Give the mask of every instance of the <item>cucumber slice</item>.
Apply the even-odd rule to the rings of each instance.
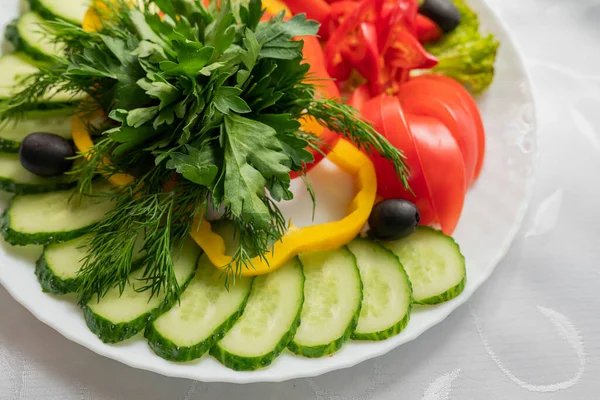
[[[300,255],[300,260],[304,266],[305,282],[304,293],[305,299],[301,315],[301,323],[294,338],[288,347],[294,353],[307,357],[320,357],[334,353],[348,340],[356,328],[360,312],[363,288],[355,258],[348,248],[344,247],[333,251],[308,253]]]
[[[85,14],[92,1],[90,0],[29,0],[30,8],[40,13],[44,18],[49,19],[58,18],[72,23],[78,25],[82,25]]]
[[[117,343],[134,336],[173,305],[173,301],[166,301],[164,294],[151,297],[149,291],[140,292],[136,291],[146,283],[141,280],[145,271],[143,267],[131,273],[130,282],[125,288],[122,295],[117,287],[110,290],[100,301],[92,300],[83,308],[84,316],[89,329],[99,337],[104,343]],[[177,280],[183,291],[194,275],[196,266],[201,249],[189,238],[182,247],[177,247],[173,253],[174,269]]]
[[[2,55],[0,58],[0,101],[9,98],[20,89],[22,79],[39,71],[39,70],[31,61],[28,57],[21,53]],[[56,90],[50,90],[41,97],[35,106],[36,110],[61,107],[80,101],[84,98],[85,93],[77,93],[59,92]]]
[[[296,258],[279,269],[266,275],[255,278],[248,302],[241,317],[219,343],[210,350],[210,354],[229,368],[240,371],[250,371],[265,367],[271,364],[287,346],[294,336],[300,323],[300,318],[304,296],[304,277],[300,261]]]
[[[455,298],[462,292],[466,283],[466,273],[465,260],[456,242],[450,237],[443,234],[443,233],[427,227],[419,227],[416,232],[407,238],[401,240],[389,242],[383,242],[384,246],[391,250],[397,256],[404,267],[412,284],[414,301],[419,304],[438,304]]]
[[[13,245],[46,244],[70,240],[78,237],[86,233],[98,222],[102,220],[107,212],[114,208],[115,204],[113,200],[101,196],[78,198],[76,190],[67,190],[38,194],[16,195],[12,199],[0,222],[0,229],[6,241]],[[110,185],[104,182],[94,184],[94,193],[100,193],[110,191]]]
[[[375,341],[384,340],[396,335],[404,329],[409,322],[412,305],[412,289],[407,275],[397,257],[379,244],[370,240],[357,238],[348,245],[351,252],[355,255],[363,284],[363,300],[357,327],[351,338],[357,340],[370,340]]]
[[[72,119],[73,109],[59,109],[49,111],[28,113],[24,115],[24,119],[18,121],[10,120],[0,122],[0,152],[7,153],[17,153],[24,138],[31,133],[36,132],[47,132],[56,134],[67,139],[72,139]]]
[[[14,21],[6,28],[5,35],[6,40],[12,44],[16,51],[24,53],[36,60],[43,61],[51,61],[56,57],[64,57],[64,48],[65,47],[53,42],[54,36],[51,31],[51,27],[38,13],[29,11],[21,15],[21,17]]]
[[[37,176],[26,170],[21,164],[17,154],[0,154],[0,190],[20,194],[41,193],[58,190],[67,189],[75,185],[74,177],[70,175],[65,175],[53,178],[45,178]]]
[[[85,235],[70,241],[46,246],[42,255],[37,261],[35,272],[43,291],[55,294],[65,294],[75,292],[79,284],[78,273],[82,265],[82,261],[87,253],[86,245],[93,235]]]
[[[66,294],[75,292],[79,284],[79,278],[78,273],[82,266],[84,258],[87,254],[87,245],[93,236],[89,234],[67,242],[51,244],[45,247],[42,255],[38,260],[36,264],[36,275],[43,291],[55,294]],[[142,242],[140,241],[133,260],[135,262],[139,260],[142,256],[141,248]]]
[[[145,333],[149,345],[157,355],[168,360],[179,362],[189,361],[199,358],[216,344],[233,326],[242,314],[250,294],[253,278],[236,278],[233,286],[227,289],[223,277],[223,272],[213,266],[207,256],[203,254],[200,258],[195,277],[183,293],[178,304],[147,327]],[[212,223],[213,231],[221,235],[225,241],[227,254],[231,255],[237,246],[234,228],[230,222],[223,220]]]
[[[165,359],[178,362],[190,361],[199,358],[211,348],[231,329],[242,313],[247,302],[252,285],[253,278],[237,278],[234,285],[227,290],[225,286],[221,271],[213,266],[206,255],[200,257],[195,277],[181,296],[180,301],[171,310],[164,314],[146,328],[145,334],[150,346],[156,354]]]

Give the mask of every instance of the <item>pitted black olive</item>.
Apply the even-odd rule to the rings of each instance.
[[[75,151],[72,143],[60,136],[52,133],[40,132],[36,132],[27,135],[21,144],[19,152],[20,162],[25,169],[36,175],[43,177],[52,177],[61,175],[68,171],[72,168],[73,162],[70,158],[75,156]]]
[[[375,205],[368,220],[370,229],[369,234],[376,239],[387,241],[402,239],[414,233],[420,222],[420,215],[416,205],[409,201],[400,199],[386,199]]]

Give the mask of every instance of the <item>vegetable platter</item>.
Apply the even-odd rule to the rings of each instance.
[[[317,375],[379,356],[419,336],[465,302],[488,277],[507,250],[523,219],[531,190],[536,149],[535,120],[529,82],[519,54],[505,27],[480,0],[262,1],[96,1],[91,5],[77,1],[34,0],[4,31],[10,50],[0,58],[0,187],[3,191],[0,260],[0,282],[25,308],[66,337],[102,355],[135,367],[171,376],[240,383],[283,380]]]

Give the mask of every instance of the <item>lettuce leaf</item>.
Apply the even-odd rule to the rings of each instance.
[[[447,34],[441,40],[425,45],[427,50],[438,58],[439,64],[431,70],[425,71],[419,73],[434,73],[449,76],[460,82],[475,94],[479,94],[488,88],[494,79],[494,67],[499,43],[492,34],[482,36],[479,29],[479,20],[477,15],[468,5],[465,0],[452,0],[460,11],[461,17],[461,23],[455,30]]]

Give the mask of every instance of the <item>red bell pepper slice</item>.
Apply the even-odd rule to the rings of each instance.
[[[443,34],[444,34],[440,27],[433,21],[422,14],[418,14],[416,20],[416,35],[421,43],[426,43],[436,41],[442,38]]]
[[[377,31],[374,25],[370,23],[363,22],[359,26],[358,32],[357,32],[359,40],[363,45],[355,47],[351,50],[345,48],[341,50],[342,57],[352,66],[356,69],[359,74],[370,82],[380,82],[380,73],[382,69],[380,65],[380,56],[377,39]]]
[[[285,0],[286,4],[292,13],[295,14],[305,13],[308,19],[316,20],[316,21],[321,23],[325,23],[329,17],[331,10],[331,6],[324,0]]]
[[[349,14],[350,15],[358,6],[359,2],[358,1],[348,0],[341,0],[330,4],[330,14],[327,20],[323,22],[319,32],[319,34],[322,40],[326,41],[335,30],[339,28],[339,27]]]
[[[336,99],[340,97],[340,93],[338,87],[328,74],[324,55],[322,47],[317,38],[312,36],[303,36],[305,37],[296,38],[304,41],[303,53],[304,63],[309,63],[310,68],[309,73],[310,77],[319,80],[316,84],[317,86],[317,95],[326,98],[332,98]]]
[[[389,28],[381,51],[384,57],[386,67],[390,66],[394,68],[409,69],[433,68],[438,63],[437,59],[426,51],[416,37],[415,34],[414,22],[416,17],[416,13],[413,15],[411,11],[406,11],[399,7],[392,10],[387,25]]]
[[[379,10],[377,23],[381,33],[380,40],[389,36],[389,30],[394,27],[393,23],[401,24],[413,34],[416,32],[416,18],[418,14],[418,0],[376,0],[378,4],[377,6]]]
[[[345,18],[341,24],[336,30],[332,32],[325,46],[325,53],[327,69],[331,75],[339,81],[343,81],[347,79],[346,73],[340,77],[340,71],[347,71],[346,64],[354,67],[359,63],[366,62],[365,57],[372,57],[372,51],[366,52],[361,24],[365,22],[371,22],[375,20],[376,15],[375,4],[375,0],[364,0],[350,13]],[[377,60],[369,61],[370,65],[377,64]],[[347,56],[353,55],[350,60],[346,59]]]
[[[338,88],[334,81],[330,78],[327,72],[322,48],[317,38],[312,36],[306,36],[297,38],[304,41],[303,54],[304,62],[310,64],[309,75],[312,79],[318,80],[315,83],[317,91],[316,95],[320,97],[338,99],[340,98],[340,93]],[[340,138],[338,134],[327,129],[323,129],[318,132],[310,132],[318,135],[321,141],[321,145],[319,147],[320,151],[317,151],[312,148],[308,150],[313,154],[314,159],[312,163],[305,164],[304,169],[307,173],[322,160],[332,147],[333,148]],[[290,176],[293,179],[299,176],[293,171]]]
[[[418,5],[416,0],[363,0],[345,18],[342,23],[331,35],[325,47],[328,72],[339,81],[347,81],[351,69],[355,69],[372,84],[376,94],[391,90],[395,91],[401,83],[408,79],[408,74],[411,69],[430,68],[437,64],[437,60],[424,49],[415,36]]]

